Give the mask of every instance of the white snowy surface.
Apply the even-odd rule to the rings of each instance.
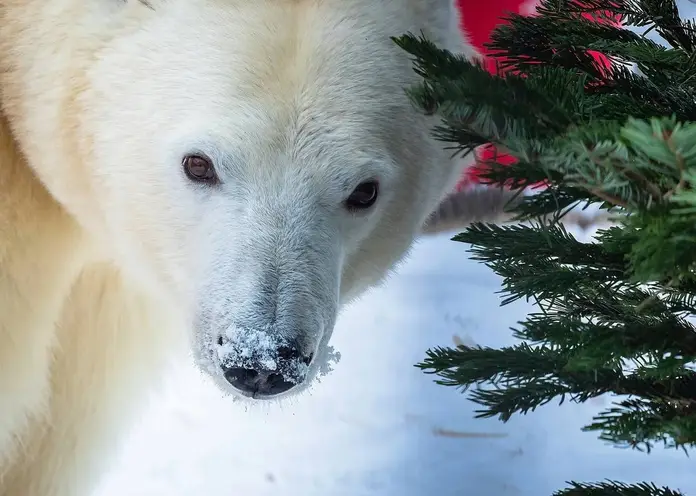
[[[333,371],[311,392],[287,403],[249,409],[222,396],[192,369],[180,370],[146,413],[98,496],[197,496],[201,495],[288,496],[507,496],[549,496],[571,479],[585,481],[609,478],[628,481],[650,480],[696,495],[694,464],[681,452],[659,448],[650,455],[614,448],[579,430],[602,405],[601,401],[583,405],[548,406],[504,424],[494,419],[473,419],[474,405],[455,389],[436,385],[430,377],[414,367],[430,346],[452,346],[454,334],[467,343],[498,346],[514,343],[509,330],[533,307],[525,302],[499,307],[499,278],[483,265],[467,260],[467,246],[442,236],[422,240],[408,261],[386,286],[374,291],[342,313],[332,342],[343,356]],[[444,430],[460,434],[443,436]]]

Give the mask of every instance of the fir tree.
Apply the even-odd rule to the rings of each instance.
[[[471,253],[503,278],[504,304],[523,298],[534,301],[538,309],[512,330],[520,344],[502,349],[463,346],[431,349],[419,367],[438,376],[437,383],[463,389],[480,408],[476,415],[507,420],[516,413],[524,414],[552,401],[584,401],[603,394],[616,395],[614,404],[589,422],[585,429],[612,443],[649,451],[656,444],[687,450],[696,443],[696,326],[696,57],[696,25],[681,18],[674,0],[542,0],[534,18],[511,14],[495,32],[490,45],[499,61],[499,73],[491,76],[482,66],[447,52],[414,32],[394,39],[397,44],[413,56],[415,70],[424,80],[408,92],[417,106],[442,118],[434,133],[456,153],[470,153],[479,145],[490,143],[519,159],[514,166],[491,165],[486,181],[519,190],[544,180],[549,188],[515,203],[515,214],[527,223],[502,226],[475,224],[453,239],[471,245]],[[614,214],[615,226],[599,231],[591,243],[580,242],[559,223],[536,220],[551,215],[556,221],[570,208],[594,203]],[[588,484],[572,482],[555,495],[681,495],[676,491],[639,482],[629,485],[608,481]],[[612,24],[618,15],[625,24],[656,31],[669,46],[662,46],[633,31]],[[607,68],[590,55],[592,51],[603,53],[613,62]]]

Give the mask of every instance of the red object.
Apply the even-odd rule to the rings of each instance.
[[[537,0],[487,0],[483,2],[479,0],[457,0],[457,4],[461,14],[461,27],[471,43],[485,59],[487,69],[490,73],[495,73],[495,61],[489,56],[490,52],[484,45],[489,42],[492,32],[508,13],[515,13],[526,15],[534,15]],[[494,160],[498,163],[507,165],[515,162],[514,157],[501,153],[497,154],[494,146],[489,144],[477,149],[477,164],[467,169],[456,187],[456,191],[480,182],[480,173],[485,170],[485,163]],[[608,60],[604,55],[594,52],[593,56],[605,66],[610,65]]]

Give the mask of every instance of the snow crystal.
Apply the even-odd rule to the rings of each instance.
[[[225,334],[224,342],[218,346],[216,351],[219,359],[225,366],[235,366],[252,368],[255,366],[260,365],[269,370],[274,370],[278,368],[278,349],[287,344],[280,336],[276,336],[263,330],[241,328],[233,325]]]
[[[292,347],[289,339],[270,330],[231,326],[219,340],[211,335],[203,336],[199,335],[198,342],[194,348],[194,360],[200,369],[213,377],[223,390],[227,389],[226,381],[223,377],[224,369],[232,367],[251,368],[249,369],[261,368],[281,375],[285,381],[310,386],[312,381],[320,382],[320,378],[333,372],[333,365],[340,361],[341,355],[331,346],[321,344],[310,365],[299,359],[283,359],[279,354],[279,349]]]
[[[219,363],[224,367],[239,367],[253,369],[259,367],[274,371],[282,376],[284,380],[298,384],[305,380],[309,372],[310,366],[301,359],[285,359],[279,356],[279,350],[291,348],[291,343],[286,337],[264,329],[256,329],[232,326],[226,332],[221,343],[217,345],[215,350]],[[325,375],[332,370],[330,361],[336,362],[341,357],[329,347],[324,353],[325,359],[320,364],[319,375]]]

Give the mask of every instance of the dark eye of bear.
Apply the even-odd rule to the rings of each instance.
[[[346,209],[354,211],[359,210],[364,210],[370,208],[376,202],[379,191],[379,183],[375,180],[369,180],[358,185],[345,202]]]
[[[191,180],[197,182],[201,182],[209,184],[215,184],[219,182],[218,178],[211,160],[209,158],[202,155],[189,155],[184,158],[183,165],[186,176]]]

